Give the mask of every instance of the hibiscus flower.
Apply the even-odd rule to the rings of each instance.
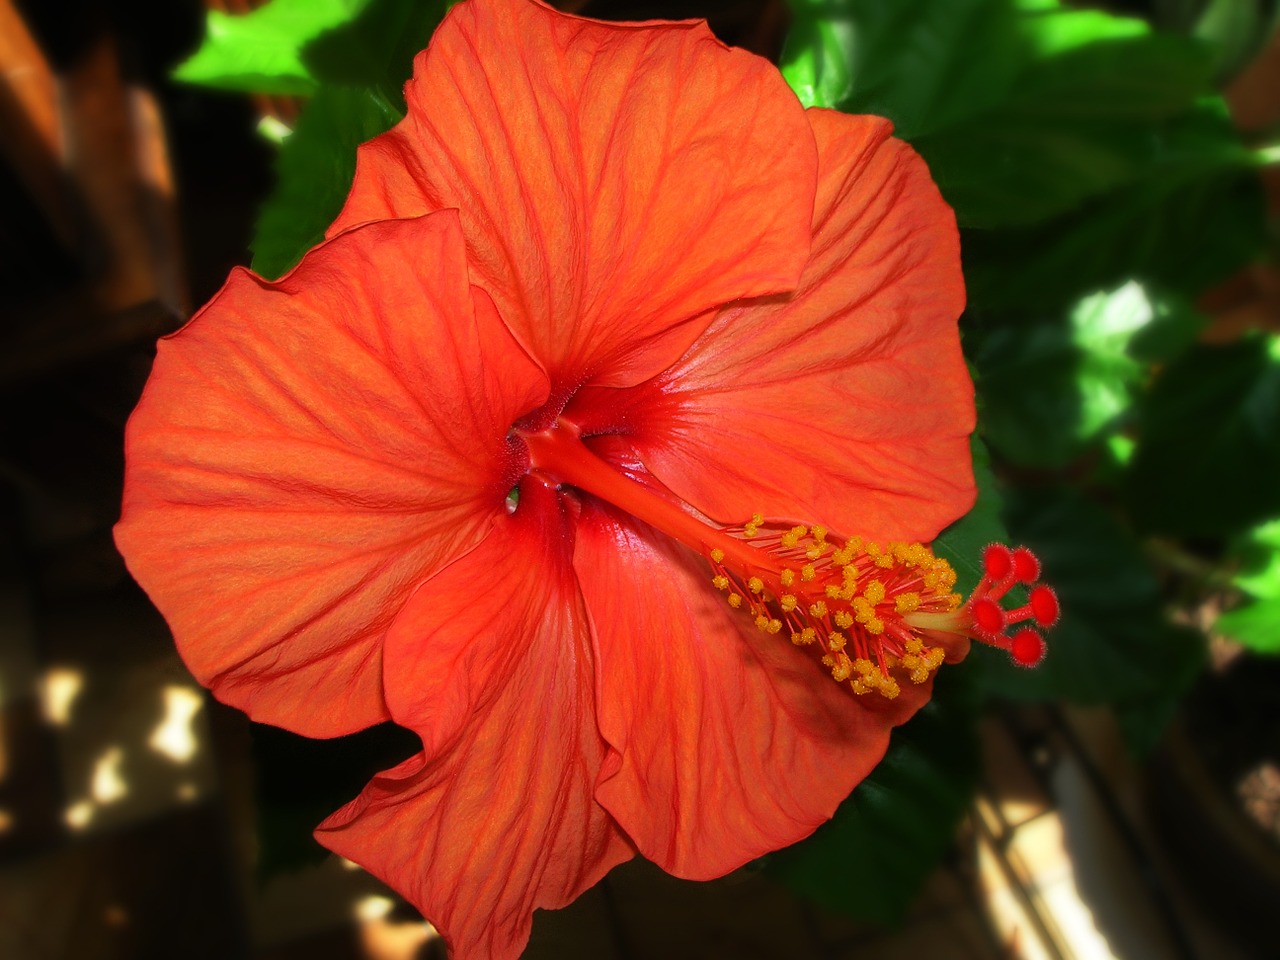
[[[319,841],[390,882],[438,925],[459,957],[513,958],[526,943],[534,908],[563,906],[636,851],[683,878],[712,878],[812,833],[883,756],[891,731],[928,699],[934,670],[982,638],[1030,664],[1043,650],[1034,630],[1005,635],[1010,622],[1056,616],[1052,594],[1038,587],[1024,609],[1003,611],[1004,591],[1038,575],[1031,555],[993,547],[980,588],[962,604],[950,568],[921,545],[971,506],[972,389],[957,339],[963,296],[955,222],[918,157],[879,119],[802,109],[772,65],[716,41],[703,23],[599,24],[523,0],[471,0],[454,8],[416,63],[403,123],[361,148],[354,190],[328,238],[277,283],[240,269],[185,328],[160,343],[153,373],[128,427],[126,492],[116,539],[133,573],[166,617],[189,669],[219,697],[257,719],[312,737],[338,737],[390,719],[418,733],[424,747],[319,826]]]

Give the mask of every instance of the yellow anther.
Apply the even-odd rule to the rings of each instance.
[[[920,667],[910,672],[910,680],[915,684],[919,684],[923,683],[928,679],[930,672],[926,667]]]
[[[801,570],[801,579],[804,581],[812,581],[816,575],[816,571],[813,564],[805,564]]]
[[[921,666],[921,662],[920,658],[912,654],[908,654],[899,659],[899,665],[904,669],[909,670],[914,670]]]
[[[758,526],[753,523],[749,523],[744,526],[743,532],[744,538],[754,538],[758,533]]]
[[[755,622],[757,628],[763,631],[768,629],[769,622],[769,618],[762,614],[756,615]]]
[[[860,695],[864,695],[871,692],[871,688],[860,679],[851,681],[850,685],[854,693]]]
[[[828,648],[833,651],[839,651],[843,649],[846,643],[846,639],[843,634],[837,631],[832,631],[828,637],[827,642]]]
[[[886,593],[884,585],[879,581],[872,581],[863,588],[863,596],[867,602],[873,605],[878,604],[884,600]]]
[[[835,623],[842,629],[847,629],[853,625],[854,621],[854,617],[846,610],[840,610],[834,614]]]
[[[730,582],[727,576],[721,575],[716,575],[712,580],[713,586],[718,590],[722,591],[727,589]]]
[[[900,693],[900,688],[897,682],[891,678],[887,678],[879,686],[879,691],[881,695],[890,700],[896,699]]]
[[[818,542],[823,542],[828,534],[827,528],[821,525],[814,525],[811,529],[811,534],[813,539]]]
[[[904,647],[907,652],[911,654],[920,654],[923,650],[923,643],[917,638],[912,638],[905,643]]]
[[[826,666],[831,667],[835,665],[836,661],[834,657],[830,655],[824,655],[821,659],[821,663]]]
[[[781,545],[788,549],[792,549],[797,546],[801,538],[807,534],[807,528],[803,525],[798,525],[793,527],[781,535],[780,540]]]
[[[736,593],[728,595],[727,601],[731,608],[737,609],[741,607],[743,601],[743,597]]]
[[[775,635],[781,631],[783,625],[780,619],[774,618],[769,621],[767,628],[767,632]]]
[[[883,633],[885,629],[883,621],[877,618],[872,618],[864,624],[866,630],[871,633],[878,635]]]
[[[751,577],[748,581],[747,585],[750,591],[755,594],[759,594],[763,591],[764,585],[762,580],[758,577]]]
[[[764,517],[762,513],[756,512],[758,513],[753,513],[751,520],[751,524],[757,526],[764,524]]]
[[[724,551],[719,548],[713,548],[710,554],[712,561],[716,563],[721,563],[725,557]]]
[[[864,542],[862,537],[856,535],[849,538],[846,542],[846,547],[855,552],[862,551]]]
[[[873,662],[866,658],[858,658],[854,663],[855,670],[861,675],[866,676],[873,674],[878,674],[878,670]]]
[[[895,608],[896,612],[902,614],[914,612],[919,608],[921,601],[920,595],[915,592],[905,592],[897,596],[895,600]]]
[[[850,549],[847,546],[836,550],[831,554],[831,561],[835,566],[845,567],[853,561],[854,557],[854,551]]]
[[[796,576],[794,571],[790,569],[784,569],[780,575],[781,584],[788,587],[794,584]]]
[[[814,642],[817,637],[817,631],[813,628],[807,627],[802,630],[800,635],[801,639],[801,643],[806,645]]]
[[[830,599],[840,599],[841,588],[836,585],[830,584],[825,587],[825,594]]]
[[[886,554],[882,553],[874,558],[875,566],[886,569],[891,568],[895,565],[895,558],[890,554]]]
[[[819,600],[811,605],[809,608],[809,614],[817,618],[824,617],[827,613],[827,604],[823,601]]]
[[[836,663],[832,666],[832,677],[839,682],[843,682],[849,678],[853,670],[852,665],[848,657],[841,654],[836,658]]]
[[[930,649],[927,655],[927,659],[930,669],[937,669],[945,659],[945,652],[941,647]]]
[[[796,607],[798,602],[796,596],[791,594],[785,594],[780,597],[780,605],[783,612],[792,612]]]
[[[824,542],[815,542],[806,549],[805,554],[808,559],[815,560],[822,556],[831,545]]]

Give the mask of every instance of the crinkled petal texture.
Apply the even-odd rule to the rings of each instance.
[[[973,390],[960,347],[956,320],[965,305],[955,218],[932,183],[924,163],[906,144],[891,137],[889,121],[812,109],[808,114],[819,146],[820,168],[811,257],[794,296],[726,306],[680,361],[654,379],[631,390],[584,390],[565,413],[589,431],[625,430],[648,469],[683,499],[723,522],[740,521],[754,513],[819,521],[843,532],[877,538],[927,541],[971,506],[974,494],[968,437],[974,426]]]
[[[325,846],[361,864],[405,894],[446,936],[454,955],[467,960],[516,958],[528,939],[533,909],[563,907],[634,851],[593,793],[606,748],[596,728],[595,653],[571,565],[573,534],[559,496],[536,483],[525,484],[520,510],[500,520],[484,543],[424,584],[388,633],[386,654],[387,700],[397,721],[422,735],[425,752],[375,779],[358,798],[321,824],[316,836]]]
[[[596,794],[644,855],[669,872],[692,879],[716,878],[756,857],[803,839],[833,814],[837,806],[884,755],[892,727],[907,720],[927,699],[932,685],[905,685],[900,698],[858,697],[783,636],[764,634],[709,587],[706,566],[662,535],[603,506],[586,504],[578,527],[574,563],[593,626],[598,664],[599,727],[610,747]]]
[[[503,509],[505,493],[524,465],[506,446],[511,419],[546,399],[547,380],[513,340],[484,293],[470,286],[460,226],[454,211],[417,219],[369,224],[341,235],[313,250],[292,273],[274,284],[238,269],[211,303],[178,333],[162,341],[147,388],[127,428],[124,506],[115,537],[131,571],[166,617],[188,666],[218,697],[257,718],[311,736],[339,736],[387,719],[381,677],[381,640],[397,611],[425,578],[481,540]]]
[[[453,9],[419,58],[407,90],[408,115],[397,127],[360,148],[353,192],[333,229],[368,220],[457,207],[461,213],[474,281],[489,292],[514,334],[551,375],[553,390],[563,395],[585,382],[631,385],[663,370],[713,317],[709,311],[729,301],[794,289],[808,254],[817,165],[813,134],[795,97],[772,65],[757,56],[721,45],[703,23],[608,24],[567,16],[533,1],[472,0]]]

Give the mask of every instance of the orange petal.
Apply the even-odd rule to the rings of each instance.
[[[601,23],[559,13],[539,3],[474,0],[454,7],[418,60],[407,93],[408,115],[395,129],[361,147],[353,190],[333,230],[358,222],[457,207],[462,218],[475,282],[488,291],[516,336],[551,374],[554,390],[567,392],[584,382],[635,383],[663,369],[712,317],[668,341],[664,332],[732,299],[791,290],[807,256],[817,163],[812,133],[796,100],[774,67],[759,57],[721,45],[702,21],[651,25]]]
[[[314,249],[291,274],[274,284],[237,269],[214,300],[178,333],[161,342],[151,378],[128,427],[124,507],[115,537],[131,571],[166,617],[188,667],[221,699],[264,721],[312,736],[342,735],[386,719],[380,671],[382,635],[414,588],[435,570],[479,541],[503,510],[504,496],[522,466],[507,449],[505,435],[513,418],[545,398],[546,381],[511,338],[485,295],[469,286],[458,218],[449,212],[415,220],[382,222],[353,230]]]
[[[898,700],[856,695],[785,637],[763,633],[711,588],[706,566],[652,531],[588,501],[582,509],[574,561],[598,646],[600,730],[610,747],[596,795],[646,857],[678,876],[701,880],[719,876],[756,857],[802,839],[832,815],[837,806],[884,755],[892,726],[904,721],[928,699],[930,685],[905,685]]]
[[[532,910],[565,905],[634,853],[610,816],[592,797],[605,748],[596,727],[594,654],[571,565],[572,531],[554,492],[527,483],[516,515],[501,519],[479,547],[432,578],[417,593],[389,631],[386,656],[387,698],[397,721],[423,735],[425,753],[374,780],[360,797],[325,821],[316,834],[322,844],[362,865],[410,899],[446,936],[453,956],[467,959],[516,957],[528,939]]]
[[[817,520],[843,532],[887,539],[927,540],[970,507],[974,494],[968,439],[974,425],[973,389],[960,349],[956,321],[965,303],[955,222],[919,158],[906,144],[891,138],[888,121],[813,110],[808,112],[820,147],[820,181],[813,225],[813,253],[797,291],[790,299],[727,306],[675,367],[634,391],[584,390],[565,414],[590,430],[620,429],[630,433],[644,464],[682,498],[723,521],[739,521],[758,510],[767,515]]]

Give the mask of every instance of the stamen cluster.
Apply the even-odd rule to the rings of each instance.
[[[840,538],[820,525],[783,525],[756,514],[749,523],[724,529],[733,539],[720,541],[708,551],[713,585],[725,594],[730,606],[748,613],[763,633],[788,635],[796,646],[813,648],[834,679],[861,695],[874,691],[891,700],[901,693],[900,678],[923,684],[964,639],[974,639],[1004,649],[1022,666],[1032,666],[1043,657],[1044,644],[1038,633],[1028,627],[1006,637],[1008,626],[1029,618],[1047,627],[1058,617],[1057,601],[1050,587],[1034,586],[1025,606],[1007,612],[999,602],[1015,583],[1030,583],[1039,577],[1039,563],[1028,549],[992,545],[984,554],[984,577],[967,602],[953,590],[957,578],[952,566],[919,543],[878,543],[858,537]]]

